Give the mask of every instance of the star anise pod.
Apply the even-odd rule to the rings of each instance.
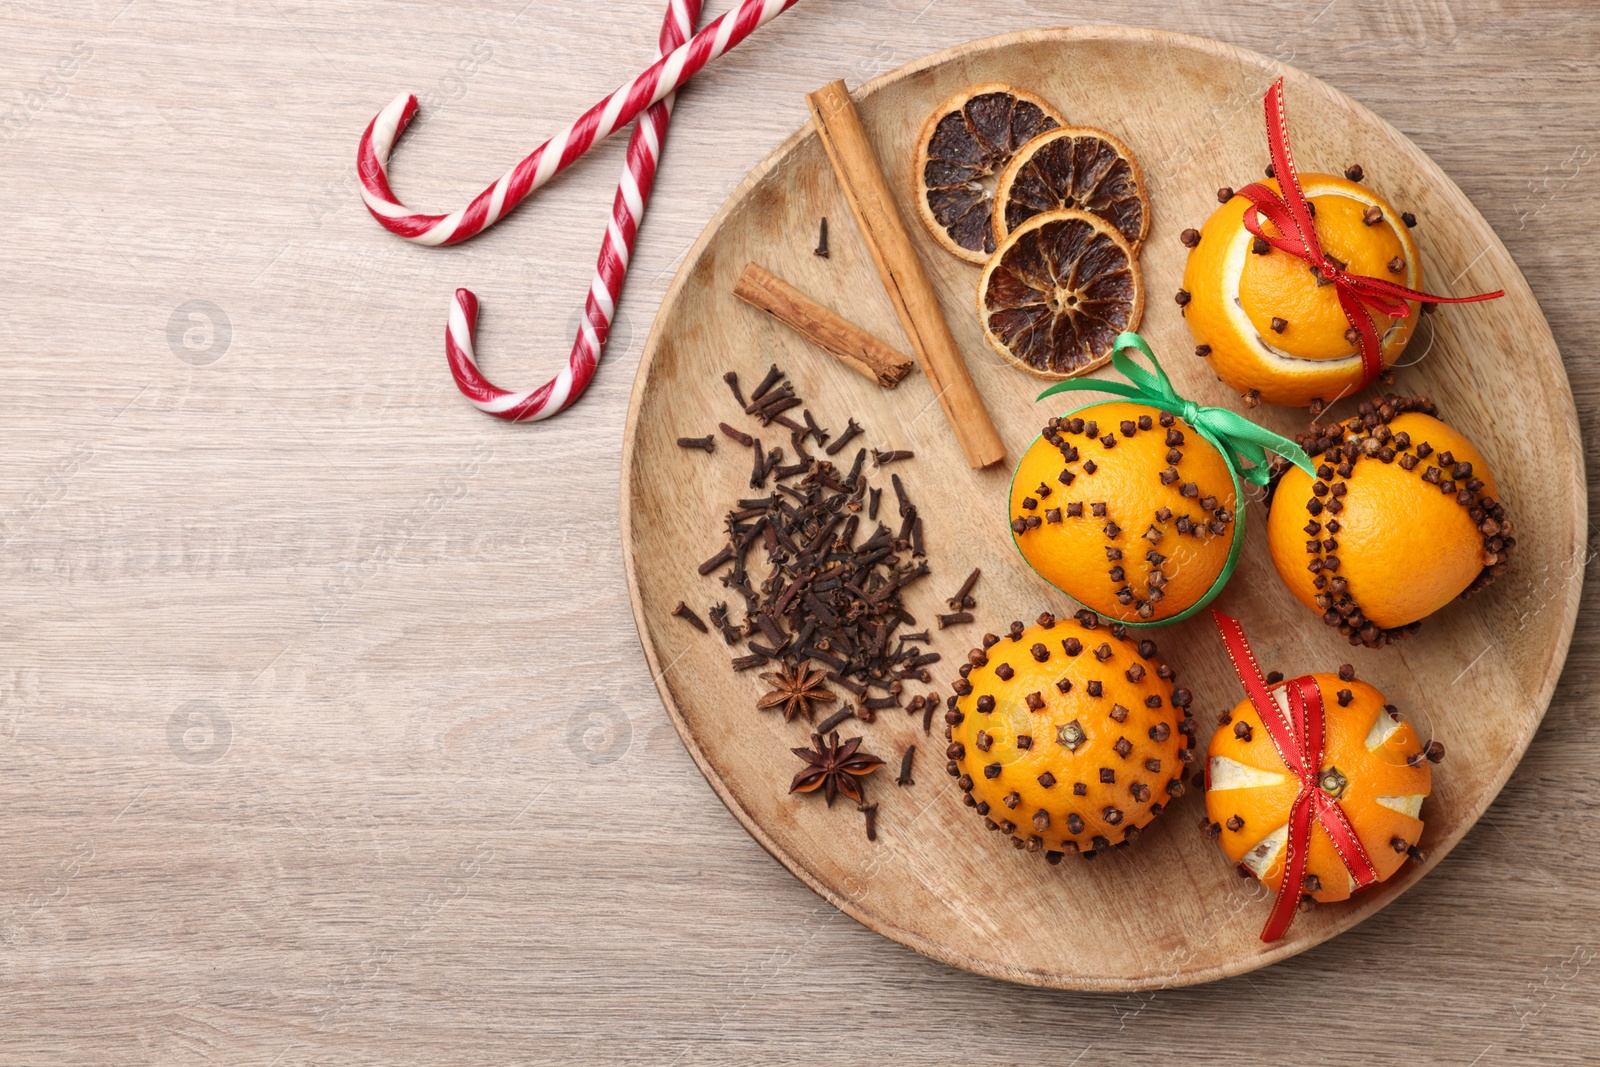
[[[837,795],[842,794],[859,805],[863,802],[861,786],[857,779],[875,771],[885,764],[881,759],[859,750],[862,739],[856,736],[841,744],[836,730],[826,741],[818,734],[812,736],[813,749],[793,748],[793,752],[808,764],[796,775],[791,785],[790,793],[811,792],[822,789],[829,807]]]
[[[814,703],[833,703],[838,697],[823,685],[824,671],[810,669],[808,661],[786,664],[779,672],[764,672],[759,676],[773,686],[774,690],[758,698],[757,707],[763,710],[782,706],[786,723],[793,721],[797,714],[803,713],[809,722],[814,718]]]

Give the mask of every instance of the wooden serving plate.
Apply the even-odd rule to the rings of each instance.
[[[810,124],[794,133],[745,179],[694,246],[664,301],[643,355],[628,421],[622,472],[623,548],[638,629],[667,710],[711,786],[763,847],[827,900],[870,928],[943,962],[1010,981],[1086,990],[1128,990],[1196,983],[1251,970],[1299,952],[1361,922],[1426,873],[1470,828],[1500,790],[1540,722],[1568,651],[1585,559],[1586,497],[1574,401],[1552,335],[1520,271],[1483,218],[1443,172],[1393,127],[1339,91],[1261,55],[1199,38],[1135,29],[1089,27],[1035,31],[978,41],[915,62],[865,85],[854,95],[976,381],[1010,452],[1009,462],[971,472],[921,373],[891,392],[877,388],[731,296],[738,272],[753,259],[907,352],[895,317]],[[1050,98],[1072,122],[1110,129],[1139,155],[1150,186],[1154,221],[1141,258],[1149,299],[1141,329],[1183,393],[1203,403],[1238,407],[1238,398],[1189,353],[1194,345],[1171,298],[1183,274],[1182,228],[1199,225],[1216,206],[1215,189],[1250,182],[1267,159],[1260,98],[1274,77],[1285,76],[1292,141],[1303,169],[1339,171],[1353,161],[1397,208],[1416,212],[1428,288],[1453,294],[1505,288],[1506,298],[1429,315],[1406,358],[1396,391],[1426,393],[1488,456],[1518,531],[1511,569],[1489,590],[1426,621],[1419,635],[1382,651],[1354,650],[1284,590],[1267,556],[1262,504],[1250,503],[1244,559],[1216,606],[1243,619],[1265,669],[1297,674],[1350,662],[1447,751],[1424,809],[1426,861],[1350,901],[1303,914],[1279,943],[1258,940],[1270,900],[1197,831],[1204,799],[1191,788],[1134,845],[1088,863],[1069,855],[1059,867],[1012,848],[963,805],[944,769],[942,721],[925,737],[919,719],[891,710],[861,728],[867,748],[892,763],[867,782],[879,806],[879,841],[869,844],[853,804],[785,794],[808,729],[755,709],[757,673],[732,674],[728,647],[669,614],[680,599],[703,611],[728,591],[695,568],[721,546],[721,517],[748,490],[749,452],[720,436],[714,456],[674,447],[677,436],[711,433],[720,419],[751,430],[720,377],[732,368],[749,387],[776,360],[823,425],[839,430],[851,415],[868,429],[860,444],[916,451],[897,467],[924,517],[933,575],[908,591],[907,607],[926,624],[973,566],[981,567],[976,624],[934,632],[935,681],[945,694],[968,647],[1012,621],[1076,608],[1031,573],[1012,548],[1004,509],[1011,464],[1060,405],[1033,401],[1045,383],[1004,364],[982,341],[973,304],[979,269],[940,250],[912,215],[906,174],[918,125],[937,102],[971,83],[1006,80]],[[1194,695],[1203,733],[1242,693],[1208,621],[1200,617],[1153,634]],[[892,765],[909,742],[919,745],[914,787],[896,788]],[[1260,408],[1258,418],[1283,433],[1305,426],[1304,411]],[[811,254],[821,216],[832,221],[832,258]]]

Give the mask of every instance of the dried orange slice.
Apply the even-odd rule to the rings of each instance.
[[[1148,233],[1150,221],[1150,204],[1141,167],[1128,147],[1113,135],[1095,128],[1068,126],[1045,132],[1020,148],[1000,175],[995,194],[992,221],[996,242],[1002,242],[1019,224],[1045,211],[1074,208],[1090,212],[1112,224],[1136,250]]]
[[[1105,220],[1082,210],[1068,209],[1039,214],[1015,228],[987,263],[978,285],[978,313],[987,342],[1008,361],[1038,376],[1055,379],[1073,377],[1107,363],[1117,334],[1138,328],[1145,298],[1134,249],[1117,229]]]
[[[992,225],[994,181],[1020,147],[1042,132],[1065,124],[1057,109],[1035,94],[1001,82],[976,85],[944,101],[926,117],[916,142],[911,179],[920,218],[937,241],[951,253],[981,265],[996,248]]]

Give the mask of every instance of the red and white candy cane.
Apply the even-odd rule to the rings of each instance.
[[[552,379],[534,390],[510,392],[488,381],[476,364],[475,332],[479,303],[473,292],[462,287],[455,291],[446,330],[446,358],[459,391],[483,412],[508,421],[535,421],[558,414],[585,391],[597,368],[619,300],[633,246],[648,203],[676,95],[670,94],[644,111],[630,138],[623,168],[581,322],[565,368]],[[701,0],[670,0],[658,42],[658,56],[671,53],[692,35],[701,10]]]
[[[670,113],[671,94],[694,74],[799,0],[746,0],[685,42],[700,8],[700,0],[676,0],[668,6],[655,64],[623,85],[538,148],[460,210],[444,216],[412,212],[395,197],[385,170],[395,142],[417,112],[416,97],[404,93],[376,116],[363,136],[358,151],[358,173],[364,202],[377,220],[392,232],[422,245],[445,245],[465,240],[499,221],[530,194],[611,133],[649,109],[630,142],[624,172],[579,331],[564,371],[534,391],[511,392],[492,385],[477,369],[473,345],[479,301],[468,289],[456,291],[446,332],[447,357],[459,390],[484,412],[511,421],[535,421],[556,414],[580,396],[593,376],[624,280],[627,263],[648,198]]]

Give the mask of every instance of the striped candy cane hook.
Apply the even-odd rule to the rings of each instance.
[[[412,213],[393,196],[385,168],[396,139],[417,112],[414,96],[399,97],[370,123],[357,154],[364,203],[385,228],[419,244],[452,244],[471,237],[505,216],[532,192],[605,137],[646,108],[632,136],[580,327],[565,367],[554,379],[533,390],[512,392],[491,384],[477,366],[474,344],[479,301],[467,288],[455,292],[446,331],[446,355],[456,386],[480,411],[510,421],[537,421],[557,414],[583,394],[595,372],[616,311],[632,250],[648,202],[678,85],[799,0],[747,0],[690,39],[703,0],[670,0],[662,27],[657,63],[587,111],[566,130],[547,141],[463,209],[444,216]]]
[[[358,175],[363,201],[376,219],[393,233],[423,245],[447,245],[468,239],[503,218],[532,193],[606,137],[667,96],[707,65],[800,0],[745,0],[580,115],[569,126],[545,142],[464,207],[445,216],[417,213],[398,200],[388,183],[387,164],[396,141],[418,111],[414,95],[401,94],[373,119],[362,137],[358,150]]]
[[[537,421],[557,414],[582,395],[596,371],[616,310],[634,243],[648,203],[676,95],[669,94],[644,112],[632,134],[578,333],[574,339],[567,366],[550,381],[533,390],[512,392],[491,384],[477,366],[474,343],[479,300],[464,287],[455,291],[446,331],[446,353],[450,369],[459,391],[483,412],[508,421]],[[699,16],[702,0],[670,0],[658,44],[658,54],[670,53],[690,37]]]

